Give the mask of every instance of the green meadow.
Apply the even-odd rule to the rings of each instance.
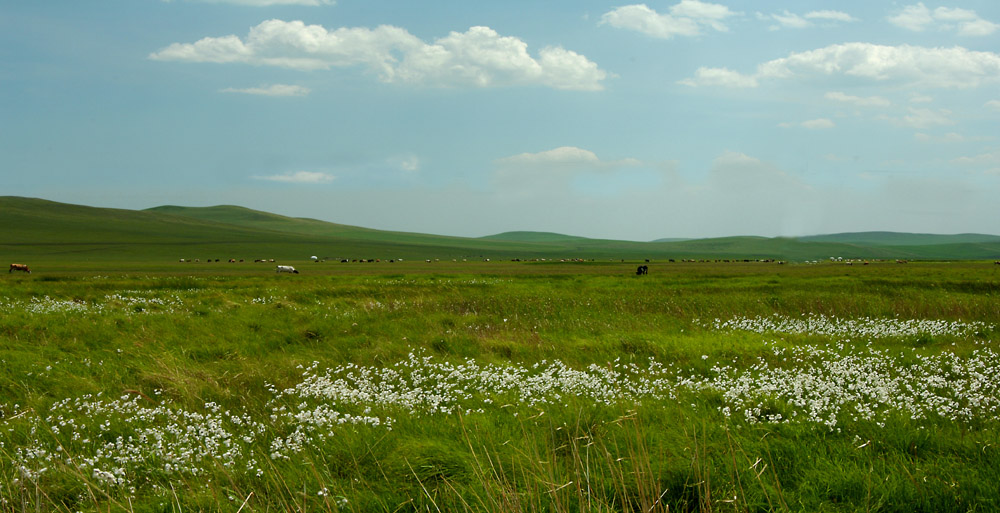
[[[1000,509],[1000,353],[1000,268],[991,261],[847,264],[797,264],[651,261],[649,276],[634,275],[639,260],[500,262],[405,259],[401,262],[293,261],[301,274],[276,274],[272,263],[181,263],[175,258],[73,258],[39,258],[32,274],[8,273],[0,281],[0,511],[643,511],[988,511]]]

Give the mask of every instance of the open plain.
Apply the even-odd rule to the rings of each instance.
[[[290,262],[301,274],[275,274],[273,264],[139,261],[51,262],[31,273],[7,273],[0,282],[0,511],[986,511],[1000,508],[1000,381],[1000,267],[990,262],[882,262],[869,265],[650,261],[648,275],[636,276],[633,262],[431,262]]]

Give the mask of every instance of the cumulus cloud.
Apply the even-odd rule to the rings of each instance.
[[[285,5],[319,6],[322,5],[334,5],[336,0],[188,0],[191,1],[199,1],[203,3],[219,3],[260,7],[262,6]]]
[[[954,125],[955,121],[951,117],[951,111],[944,109],[932,110],[934,109],[919,109],[910,107],[908,115],[904,116],[903,120],[906,125],[918,128],[924,128],[932,126],[945,125]]]
[[[987,102],[986,101],[985,106],[988,108],[998,111],[1000,111],[1000,100],[991,100]]]
[[[932,11],[922,3],[906,6],[898,13],[886,19],[892,24],[908,30],[920,32],[929,29],[954,32],[962,36],[985,36],[993,33],[1000,29],[1000,24],[980,18],[975,11],[959,8],[938,7]]]
[[[591,187],[609,178],[619,178],[612,181],[619,185],[629,180],[622,178],[634,173],[648,178],[652,175],[673,175],[674,163],[647,163],[634,158],[611,160],[602,159],[592,151],[572,146],[566,146],[535,153],[523,153],[494,160],[495,170],[492,181],[498,190],[525,196],[534,196],[550,194],[556,191],[567,191],[574,184],[584,183]]]
[[[861,81],[888,82],[907,86],[937,88],[971,88],[1000,81],[1000,54],[989,52],[968,50],[962,47],[944,48],[930,48],[906,45],[890,46],[856,42],[833,45],[810,51],[792,53],[787,57],[776,59],[760,64],[754,74],[743,74],[723,68],[699,68],[693,78],[683,80],[679,83],[693,86],[716,85],[735,87],[754,87],[763,79],[786,80],[831,76],[841,76]]]
[[[680,84],[694,87],[703,86],[711,86],[741,88],[752,88],[758,86],[758,81],[754,76],[746,75],[724,68],[715,68],[701,67],[696,70],[694,77],[679,81]]]
[[[849,95],[838,91],[825,93],[824,97],[827,99],[839,102],[846,103],[859,107],[883,107],[891,105],[890,101],[884,98],[878,96],[864,97]]]
[[[801,125],[805,128],[813,130],[818,129],[825,129],[832,128],[835,126],[834,122],[828,119],[824,118],[818,118],[820,119],[809,120],[802,122]]]
[[[260,180],[286,183],[303,184],[322,184],[331,183],[335,178],[333,175],[322,172],[298,171],[266,176],[255,176],[254,178]]]
[[[392,166],[406,172],[414,172],[420,170],[420,159],[415,155],[405,155],[392,158],[387,161]]]
[[[1000,150],[989,152],[969,157],[965,156],[954,159],[952,163],[963,166],[967,166],[973,168],[977,168],[987,175],[1000,175]]]
[[[807,20],[798,15],[785,10],[780,14],[776,13],[769,16],[771,18],[777,21],[781,26],[791,28],[805,28],[811,26],[811,23]]]
[[[945,109],[935,109],[908,107],[908,114],[900,118],[884,116],[880,116],[879,119],[886,120],[896,125],[924,129],[936,126],[946,126],[957,124],[952,118],[952,111]]]
[[[499,159],[495,162],[502,166],[513,166],[517,167],[530,166],[563,167],[569,167],[577,169],[596,169],[640,165],[640,160],[629,158],[612,161],[602,161],[594,152],[577,147],[565,146],[536,153],[524,153]]]
[[[1000,151],[994,151],[970,157],[966,156],[957,158],[952,161],[954,163],[963,165],[980,166],[984,165],[991,166],[1000,166]]]
[[[193,43],[174,43],[149,56],[152,60],[219,63],[241,63],[304,70],[321,70],[339,67],[359,66],[374,74],[383,82],[414,84],[437,87],[482,87],[540,85],[567,90],[600,90],[607,73],[583,55],[558,47],[544,47],[534,56],[529,54],[526,43],[518,38],[500,35],[489,27],[478,26],[426,43],[402,28],[384,25],[373,29],[360,27],[329,30],[319,25],[307,25],[303,22],[271,19],[252,27],[244,39],[234,35],[204,38]]]
[[[275,84],[270,86],[253,88],[226,88],[219,91],[225,93],[237,93],[268,96],[307,96],[311,91],[307,88],[302,86],[292,85]]]
[[[914,138],[918,141],[928,143],[954,143],[967,142],[968,138],[958,133],[952,132],[938,136],[919,132],[914,135]]]
[[[805,14],[805,18],[810,19],[816,19],[829,21],[850,22],[859,21],[850,15],[850,14],[839,11],[827,10],[821,10],[819,11],[813,11]]]
[[[771,30],[777,30],[783,27],[801,29],[814,26],[813,20],[818,20],[823,22],[827,25],[831,25],[835,22],[852,22],[857,20],[850,15],[840,11],[827,10],[817,11],[812,11],[801,16],[784,9],[781,13],[775,13],[769,14],[757,13],[757,18],[764,21],[775,21],[778,23],[770,27]]]
[[[670,7],[668,13],[660,13],[643,4],[636,4],[619,7],[602,15],[602,22],[617,28],[635,31],[655,38],[668,39],[678,36],[698,36],[705,27],[722,32],[728,31],[728,26],[724,23],[725,19],[738,15],[726,6],[693,0],[682,0],[681,2]]]
[[[834,122],[826,118],[819,118],[817,119],[809,120],[797,123],[780,123],[779,126],[784,128],[801,127],[812,130],[833,128],[836,124]]]

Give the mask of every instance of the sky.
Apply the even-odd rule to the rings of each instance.
[[[516,230],[545,231],[597,238],[643,240],[751,235],[774,237],[877,230],[928,233],[1000,233],[1000,1],[650,1],[643,4],[617,0],[520,1],[258,0],[52,0],[43,2],[0,2],[0,194],[103,207],[142,209],[162,205],[204,206],[230,204],[281,214],[380,229],[474,237]]]

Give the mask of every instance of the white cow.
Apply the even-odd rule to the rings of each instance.
[[[283,265],[279,265],[277,266],[276,267],[276,273],[280,273],[284,272],[298,274],[299,272],[292,266]]]

